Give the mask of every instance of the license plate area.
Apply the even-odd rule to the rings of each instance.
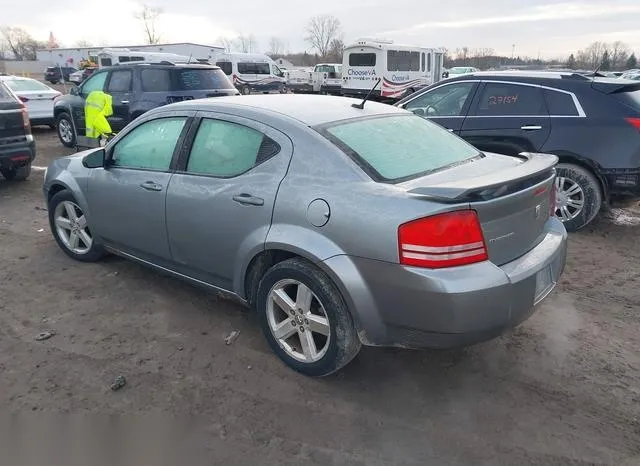
[[[536,282],[534,304],[536,304],[543,300],[553,289],[556,283],[554,279],[553,272],[551,265],[549,265],[536,273]]]

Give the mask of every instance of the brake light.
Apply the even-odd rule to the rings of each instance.
[[[25,102],[25,103],[29,101],[29,99],[25,97],[21,96],[18,97],[20,101]]]
[[[557,200],[557,188],[555,180],[555,178],[550,189],[549,211],[549,216],[551,217],[555,216]]]
[[[23,120],[23,124],[26,134],[30,134],[31,132],[30,122],[27,110],[23,103],[23,105],[21,111]]]
[[[626,118],[626,121],[636,128],[636,129],[640,131],[640,118]]]
[[[398,234],[400,263],[404,265],[429,268],[444,268],[470,264],[489,260],[483,234],[476,212],[471,210],[461,210],[432,216],[412,221],[399,226]]]

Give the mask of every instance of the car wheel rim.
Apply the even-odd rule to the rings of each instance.
[[[59,123],[59,132],[61,139],[65,142],[70,143],[72,140],[72,129],[70,123],[65,119],[61,119]]]
[[[556,177],[556,214],[563,222],[571,220],[577,217],[582,212],[585,201],[585,193],[579,184],[569,178],[563,177]]]
[[[268,295],[267,308],[267,318],[270,330],[278,344],[289,356],[301,362],[312,363],[322,359],[328,350],[331,338],[331,331],[328,317],[322,303],[309,287],[296,280],[286,279],[278,282],[273,286]]]
[[[80,255],[88,253],[92,247],[93,241],[85,216],[81,209],[75,203],[68,201],[63,201],[56,206],[54,213],[54,222],[57,234],[64,245],[72,252]]]

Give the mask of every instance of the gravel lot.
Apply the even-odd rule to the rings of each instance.
[[[477,465],[519,464],[640,465],[640,246],[640,208],[636,202],[611,210],[583,232],[571,235],[567,269],[557,289],[532,318],[510,334],[488,343],[455,351],[412,351],[366,348],[343,372],[322,380],[309,379],[290,371],[274,356],[261,336],[256,318],[236,304],[116,257],[94,264],[75,263],[58,249],[49,231],[41,189],[43,171],[35,171],[29,181],[21,183],[0,182],[0,374],[0,407],[1,411],[88,412],[104,414],[163,413],[195,415],[202,422],[210,455],[222,464]],[[60,145],[53,130],[35,128],[39,167],[68,152]],[[108,389],[117,375],[125,375],[128,384],[118,392]],[[240,337],[228,346],[223,339],[233,330],[240,330]],[[52,330],[56,335],[44,341],[34,340],[40,332]]]

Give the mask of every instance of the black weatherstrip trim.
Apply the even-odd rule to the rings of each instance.
[[[199,128],[202,117],[191,117],[189,120],[186,131],[183,131],[177,145],[179,149],[174,155],[174,160],[172,160],[172,170],[179,172],[185,171],[188,159],[198,128]]]

